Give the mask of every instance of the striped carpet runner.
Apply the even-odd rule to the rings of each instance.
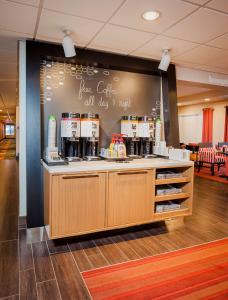
[[[160,300],[181,299],[186,300],[205,299],[209,300],[216,299],[222,300],[228,299],[228,238],[225,239],[172,252],[106,267],[89,271],[83,272],[82,275],[93,299],[107,299],[111,300],[118,299],[129,299],[140,300],[153,299]]]

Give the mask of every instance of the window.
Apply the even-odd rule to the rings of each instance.
[[[13,125],[6,124],[5,129],[5,135],[8,136],[13,136],[14,134],[14,130],[15,126]]]

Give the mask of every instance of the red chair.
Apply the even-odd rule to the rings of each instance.
[[[215,167],[216,165],[217,167],[219,172],[220,167],[223,165],[225,165],[225,159],[226,161],[225,155],[224,155],[220,152],[217,150],[213,148],[200,148],[198,154],[198,159],[197,164],[198,172],[200,172],[200,170],[203,166],[204,167],[210,168],[212,177],[214,175]]]

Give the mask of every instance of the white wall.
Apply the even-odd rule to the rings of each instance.
[[[224,137],[225,112],[224,106],[228,104],[228,100],[224,101],[213,103],[202,103],[197,105],[193,105],[178,107],[179,128],[180,136],[180,142],[188,143],[191,142],[201,142],[202,134],[202,109],[208,107],[214,107],[213,122],[213,143],[214,145],[218,143],[223,141]]]
[[[27,212],[26,211],[26,187],[27,189],[26,182],[26,46],[25,42],[21,41],[19,43],[19,129],[20,127],[19,136],[19,203],[20,201],[19,210],[19,216],[26,216]]]
[[[178,114],[180,142],[187,144],[190,143],[197,143],[201,142],[202,134],[202,114],[200,113],[189,113],[185,114]],[[197,129],[201,128],[200,129],[200,130]]]

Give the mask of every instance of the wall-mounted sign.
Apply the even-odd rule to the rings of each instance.
[[[48,115],[52,114],[56,115],[58,124],[60,124],[60,117],[62,112],[95,113],[99,114],[101,122],[101,135],[102,145],[105,145],[113,132],[119,133],[120,129],[120,119],[122,115],[151,115],[155,117],[160,116],[160,77],[144,74],[121,71],[74,64],[43,60],[40,67],[41,100],[44,122],[44,126],[47,126]],[[44,131],[44,142],[46,145],[46,136]]]

